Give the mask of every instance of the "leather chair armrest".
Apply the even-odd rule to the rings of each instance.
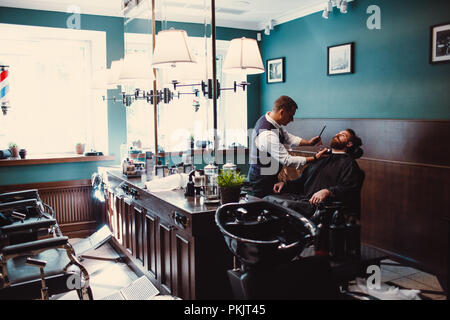
[[[25,253],[34,251],[38,251],[48,249],[60,247],[66,245],[68,242],[68,237],[59,237],[55,238],[52,238],[34,241],[9,246],[2,248],[2,254],[6,257],[12,255]]]
[[[39,201],[40,201],[40,198],[37,189],[32,189],[28,190],[19,191],[4,193],[0,194],[0,203],[10,202],[15,201],[30,199],[35,199]]]
[[[35,199],[29,199],[25,200],[22,200],[4,203],[0,203],[0,212],[3,211],[16,209],[28,207],[37,207],[37,205],[38,201]]]
[[[56,225],[56,220],[54,219],[41,219],[43,220],[33,221],[27,221],[26,219],[24,223],[23,223],[4,226],[0,228],[0,232],[4,234],[6,234],[27,230],[36,230],[45,228],[49,228],[52,226]]]

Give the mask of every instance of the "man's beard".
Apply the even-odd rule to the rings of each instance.
[[[330,145],[331,148],[338,150],[342,150],[346,148],[347,142],[341,142],[337,137],[333,137],[331,140]]]

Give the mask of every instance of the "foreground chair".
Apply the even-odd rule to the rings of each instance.
[[[55,218],[55,214],[52,208],[43,202],[42,202],[36,189],[14,192],[0,194],[0,248],[9,245],[38,240],[40,237],[53,236],[63,236]]]
[[[53,295],[67,292],[72,290],[76,290],[80,300],[93,300],[92,292],[89,283],[89,275],[87,271],[79,262],[72,247],[68,241],[68,237],[57,237],[7,246],[2,249],[0,255],[0,299],[16,300],[45,299]]]

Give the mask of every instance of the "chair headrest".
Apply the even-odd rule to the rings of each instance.
[[[361,158],[364,153],[362,148],[358,147],[354,149],[353,149],[347,153],[353,158],[356,159]]]

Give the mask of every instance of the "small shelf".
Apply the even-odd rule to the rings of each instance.
[[[25,159],[15,158],[4,159],[0,160],[0,167],[11,166],[33,165],[42,164],[64,163],[79,162],[107,161],[111,161],[116,158],[113,156],[88,156],[72,154],[58,154],[56,155],[49,155],[31,156]]]

